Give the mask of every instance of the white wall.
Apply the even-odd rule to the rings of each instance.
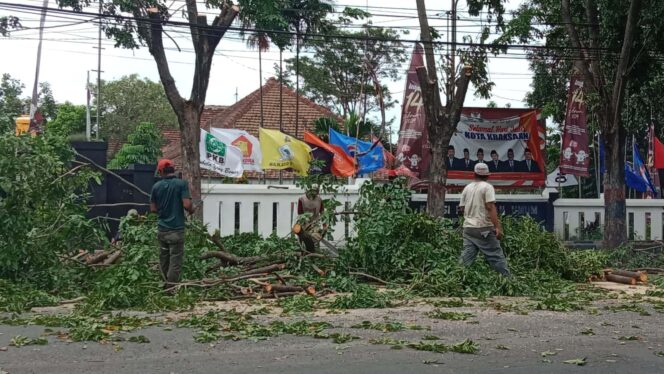
[[[293,185],[245,185],[223,184],[204,184],[202,188],[203,194],[203,219],[211,232],[218,228],[223,236],[235,233],[255,232],[265,237],[271,235],[273,231],[280,236],[288,235],[297,218],[297,201],[305,192]],[[343,211],[347,202],[351,206],[357,201],[359,188],[359,184],[342,187],[337,195],[337,200],[343,204],[336,210]],[[344,223],[344,216],[338,216],[338,222],[334,227],[333,240],[345,240],[346,226],[350,230],[353,225]],[[322,195],[324,199],[330,196]]]
[[[203,217],[211,232],[218,228],[222,235],[231,235],[237,232],[255,232],[263,236],[270,236],[274,230],[278,236],[288,235],[297,217],[297,201],[305,192],[293,185],[258,185],[204,184],[202,189],[204,197]],[[579,237],[579,227],[598,220],[603,227],[604,217],[604,199],[558,199],[553,203],[554,215],[554,231],[559,238],[566,240]],[[627,231],[637,240],[662,240],[664,236],[664,199],[627,199]],[[341,211],[348,210],[357,201],[359,188],[363,180],[358,180],[357,184],[342,187],[336,198],[343,204],[336,210]],[[523,194],[505,195],[500,194],[496,196],[499,202],[541,202],[549,200],[547,194],[539,195],[527,195]],[[344,240],[347,234],[352,235],[353,222],[346,222],[343,216],[338,216],[338,222],[334,227],[333,240]],[[416,202],[426,202],[426,194],[415,194],[412,200]],[[447,194],[446,200],[458,202],[461,194]]]
[[[561,239],[569,239],[578,236],[578,230],[582,225],[598,220],[602,227],[604,223],[604,199],[558,199],[553,204],[555,209],[554,230]],[[664,199],[626,199],[627,212],[626,221],[628,238],[631,233],[635,240],[662,240],[663,234]]]

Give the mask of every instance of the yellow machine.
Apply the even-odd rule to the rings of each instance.
[[[17,135],[25,134],[29,132],[30,122],[30,117],[26,115],[15,118],[17,119],[16,120],[16,135],[19,136]]]

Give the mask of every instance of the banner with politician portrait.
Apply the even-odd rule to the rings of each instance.
[[[445,161],[448,171],[447,185],[452,186],[463,186],[474,177],[473,170],[476,163],[482,162],[487,164],[491,173],[490,182],[498,187],[537,187],[544,186],[546,180],[544,150],[545,144],[545,127],[539,117],[539,111],[535,110],[480,108],[467,108],[464,112],[449,145]]]

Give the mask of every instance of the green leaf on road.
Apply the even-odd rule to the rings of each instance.
[[[585,358],[580,358],[562,361],[566,364],[571,364],[579,366],[583,366],[587,364],[586,358],[584,357]]]

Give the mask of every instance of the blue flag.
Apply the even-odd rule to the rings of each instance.
[[[648,187],[647,183],[642,179],[640,175],[636,173],[630,163],[625,163],[625,184],[630,188],[642,193],[647,191]]]
[[[358,174],[364,174],[376,171],[384,167],[383,147],[376,146],[371,150],[372,142],[359,140],[355,138],[344,135],[330,128],[329,133],[329,143],[341,147],[345,153],[353,157],[355,156],[355,152],[359,153],[358,159],[359,167]]]
[[[648,188],[654,194],[656,194],[656,190],[651,180],[649,173],[640,156],[636,142],[633,145],[633,169],[635,173],[643,182],[646,187],[643,191],[638,192],[645,192]]]

